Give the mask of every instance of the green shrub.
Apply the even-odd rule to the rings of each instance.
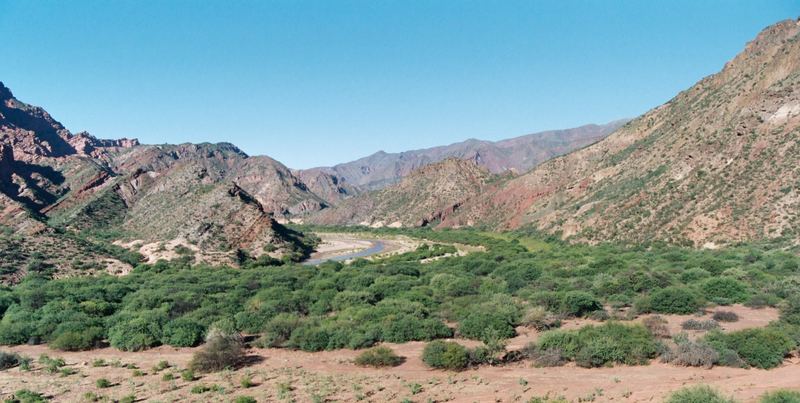
[[[684,388],[677,391],[672,394],[666,399],[665,403],[735,403],[735,400],[725,397],[715,390],[706,385],[697,385]]]
[[[760,403],[800,403],[800,392],[796,391],[788,390],[779,390],[767,393],[760,398]]]
[[[108,388],[112,386],[112,384],[108,379],[104,378],[101,378],[96,380],[96,386],[99,388]]]
[[[723,349],[729,349],[735,351],[748,365],[765,369],[773,368],[779,366],[790,351],[796,347],[796,342],[789,337],[785,332],[773,327],[740,330],[726,334],[719,332],[712,332],[706,338],[721,354]]]
[[[787,323],[794,325],[800,325],[800,293],[795,293],[791,295],[781,304],[780,309],[781,320]]]
[[[762,294],[756,294],[750,297],[744,304],[745,306],[756,309],[760,309],[769,306],[774,306],[779,303],[780,299],[776,296],[771,294],[760,293]]]
[[[564,294],[561,303],[561,312],[567,315],[579,317],[589,313],[603,309],[602,304],[591,294],[581,291],[571,291]]]
[[[653,312],[673,314],[689,314],[698,311],[702,306],[702,302],[700,297],[695,292],[688,288],[684,287],[675,287],[673,286],[660,289],[653,292],[649,298],[649,310]]]
[[[281,347],[289,340],[293,332],[302,324],[302,320],[297,314],[281,313],[269,320],[266,325],[263,334],[257,343],[263,347]]]
[[[203,340],[203,336],[205,329],[202,325],[194,321],[182,318],[179,318],[164,325],[162,334],[161,343],[176,347],[193,347],[199,345]]]
[[[255,398],[248,396],[239,396],[235,398],[234,403],[257,403],[257,401]]]
[[[742,302],[746,301],[749,296],[748,287],[743,283],[731,277],[713,277],[704,281],[700,287],[705,297],[714,302],[721,304],[728,304]]]
[[[645,364],[652,358],[656,356],[657,346],[652,334],[642,325],[625,325],[614,322],[609,322],[599,326],[586,326],[577,330],[556,330],[542,333],[537,346],[543,351],[558,349],[565,358],[575,361],[579,366],[588,367],[596,367],[618,363],[630,365],[640,365]]]
[[[238,335],[230,335],[213,329],[209,334],[205,344],[202,349],[194,354],[190,363],[190,370],[201,372],[216,372],[228,368],[232,368],[240,364],[244,357],[244,352],[242,342]]]
[[[356,364],[361,366],[380,367],[392,367],[400,365],[404,362],[404,358],[397,355],[388,347],[380,346],[365,351],[358,355],[355,360]]]
[[[78,331],[68,331],[62,332],[49,342],[49,346],[55,349],[66,351],[81,351],[90,349],[97,346],[103,338],[103,329],[99,327],[92,327]]]
[[[712,275],[708,271],[701,268],[691,268],[682,272],[680,276],[682,282],[688,284],[697,282],[699,280],[706,279]]]
[[[514,318],[506,316],[503,312],[483,311],[476,311],[469,314],[459,325],[458,329],[462,336],[473,339],[485,340],[489,331],[503,338],[510,338],[516,335],[513,323]]]
[[[129,320],[123,319],[109,329],[109,341],[112,346],[124,351],[139,351],[159,345],[162,337],[161,322],[158,318],[159,315],[145,314],[138,315]]]
[[[466,348],[455,342],[448,342],[437,340],[427,344],[423,351],[422,360],[429,366],[435,368],[453,370],[461,370],[467,367],[469,360],[469,352]]]

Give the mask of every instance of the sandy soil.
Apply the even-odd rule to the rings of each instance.
[[[177,238],[169,241],[145,243],[143,240],[134,240],[129,242],[115,241],[114,244],[129,249],[136,251],[144,256],[147,264],[154,264],[160,260],[170,261],[181,257],[177,250],[180,247],[188,249],[194,257],[196,263],[202,263],[212,265],[231,265],[233,261],[233,254],[229,252],[223,252],[203,251],[197,246],[182,238]]]
[[[710,385],[745,402],[753,402],[766,391],[781,388],[800,389],[800,358],[792,357],[780,367],[769,371],[718,367],[707,369],[678,367],[654,361],[650,366],[619,366],[611,368],[585,369],[571,365],[554,368],[533,368],[528,361],[500,367],[485,367],[459,372],[449,372],[429,369],[421,361],[423,341],[401,344],[386,344],[407,360],[401,366],[389,369],[370,369],[357,367],[351,362],[359,352],[348,350],[312,353],[275,349],[253,349],[248,352],[255,363],[245,368],[202,376],[193,382],[180,379],[179,370],[186,367],[195,349],[179,349],[164,347],[137,353],[125,353],[111,348],[73,353],[51,351],[45,346],[17,346],[11,350],[36,358],[42,353],[64,358],[77,373],[73,375],[46,374],[37,363],[32,372],[22,372],[17,368],[0,372],[0,398],[22,387],[45,393],[58,401],[81,401],[86,392],[117,399],[130,394],[147,401],[231,401],[238,395],[253,396],[261,402],[284,401],[342,401],[397,402],[407,398],[415,402],[437,401],[468,402],[496,401],[501,402],[525,401],[535,396],[562,396],[574,400],[596,401],[657,402],[673,391],[687,385],[702,383]],[[755,310],[737,306],[725,308],[740,315],[741,321],[725,325],[729,329],[739,329],[764,325],[778,315],[774,309]],[[90,364],[98,357],[110,362],[117,360],[123,364],[132,363],[145,372],[145,376],[133,377],[133,370],[118,366],[94,367]],[[522,328],[525,333],[509,341],[509,348],[516,348],[536,339],[538,332]],[[218,385],[225,390],[193,394],[191,388],[200,385]],[[690,316],[665,316],[671,329],[676,329]],[[576,328],[592,322],[584,320],[571,320],[564,323],[564,328]],[[171,368],[158,372],[152,368],[163,359],[173,364]],[[100,390],[95,383],[101,376],[111,381],[112,387]],[[249,375],[257,385],[251,388],[241,387],[241,379]],[[163,380],[164,373],[175,373],[175,380]],[[466,345],[477,345],[474,341],[458,340]]]
[[[379,258],[413,251],[424,243],[440,243],[400,235],[396,236],[353,233],[315,233],[322,241],[310,258],[311,260],[322,259],[327,259],[364,250],[372,246],[374,241],[381,241],[384,245],[383,251],[368,258]],[[457,250],[456,254],[449,254],[439,257],[424,259],[421,263],[425,263],[449,256],[463,256],[469,253],[485,250],[480,246],[475,246],[453,243]]]

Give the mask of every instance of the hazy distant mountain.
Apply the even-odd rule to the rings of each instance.
[[[449,145],[397,153],[386,153],[382,151],[354,161],[333,166],[294,171],[315,193],[340,198],[353,194],[356,189],[364,191],[379,189],[395,183],[418,168],[449,158],[471,160],[493,173],[499,173],[510,170],[520,173],[524,173],[545,160],[570,152],[600,140],[622,125],[625,121],[621,120],[602,125],[587,125],[571,129],[547,131],[495,142],[472,139]],[[335,193],[330,190],[331,186],[328,182],[313,180],[321,173],[327,174],[325,178],[336,177],[337,184]],[[322,187],[316,186],[317,181]]]

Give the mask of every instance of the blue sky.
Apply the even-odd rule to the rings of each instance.
[[[0,0],[0,32],[2,55],[0,78],[21,100],[42,106],[73,131],[86,130],[99,137],[136,137],[147,143],[229,141],[251,154],[267,154],[296,169],[345,162],[379,150],[396,151],[446,144],[470,138],[501,139],[538,131],[635,116],[666,101],[702,77],[717,71],[764,27],[780,20],[800,16],[799,1],[564,1],[414,1],[287,0],[283,1],[54,1]]]

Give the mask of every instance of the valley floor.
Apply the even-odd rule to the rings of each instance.
[[[75,375],[46,374],[37,362],[30,373],[16,368],[0,372],[0,389],[3,395],[24,388],[44,393],[55,401],[85,401],[86,392],[115,399],[134,394],[139,401],[209,401],[230,402],[238,396],[252,396],[260,402],[285,401],[342,401],[399,402],[405,399],[415,402],[437,401],[464,402],[500,402],[527,401],[533,397],[565,397],[570,400],[643,402],[660,401],[672,391],[688,385],[707,384],[744,402],[756,401],[764,392],[780,388],[800,389],[800,358],[792,357],[778,368],[767,370],[716,367],[709,369],[679,367],[654,361],[649,366],[620,366],[590,369],[580,368],[572,364],[562,367],[536,368],[526,361],[498,367],[485,366],[460,372],[450,372],[430,369],[420,360],[425,342],[412,342],[401,344],[385,344],[407,360],[398,367],[387,369],[360,368],[352,363],[359,351],[341,350],[312,353],[282,349],[252,349],[248,351],[251,365],[237,370],[204,375],[193,381],[182,380],[179,371],[187,366],[196,348],[173,348],[164,346],[141,352],[124,352],[111,348],[80,352],[57,352],[42,346],[17,346],[10,349],[35,359],[42,354],[64,358]],[[722,325],[727,330],[760,327],[777,318],[777,311],[769,308],[756,310],[740,306],[729,307],[740,315],[741,321]],[[519,328],[520,335],[509,341],[509,348],[518,348],[538,337],[536,330]],[[671,334],[691,315],[667,315]],[[565,321],[563,328],[576,328],[593,322],[584,318]],[[99,378],[107,378],[113,386],[100,389],[96,385]],[[191,391],[199,385],[218,388],[199,394]],[[256,385],[245,389],[241,384],[242,377],[250,377]],[[163,359],[172,366],[157,372],[154,367]],[[133,376],[134,370],[124,364],[135,364],[145,375]],[[96,367],[91,363],[102,358],[108,366]],[[473,341],[457,340],[466,345],[477,344]]]

